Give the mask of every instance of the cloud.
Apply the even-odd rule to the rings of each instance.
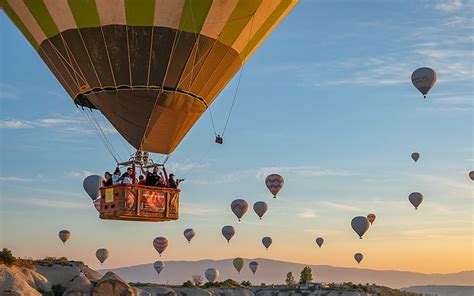
[[[0,182],[29,182],[34,180],[30,178],[15,177],[13,176],[0,176]]]
[[[463,4],[462,0],[446,0],[448,1],[443,1],[439,3],[438,3],[433,7],[437,10],[443,11],[446,12],[453,12],[459,10],[463,5]]]
[[[31,128],[35,126],[29,121],[21,120],[20,120],[0,120],[0,128],[10,129],[14,129]]]
[[[13,99],[17,97],[17,93],[15,88],[14,86],[2,83],[0,83],[0,99]]]
[[[207,207],[203,207],[202,205],[192,204],[181,204],[180,208],[180,212],[185,214],[202,216],[210,213],[214,211]]]
[[[15,120],[17,119],[9,120],[0,120],[0,128],[13,129],[31,128],[40,127],[51,127],[68,125],[73,123],[77,124],[79,122],[76,120],[61,118],[43,118],[45,119],[31,120]]]
[[[198,164],[200,163],[180,162],[175,162],[168,164],[168,170],[181,173],[188,172],[195,169],[200,169],[205,168],[209,166],[209,164],[204,163]]]
[[[466,178],[465,176],[466,182],[461,182],[456,179],[454,179],[447,177],[428,175],[416,174],[418,175],[413,175],[417,178],[429,184],[435,184],[450,187],[456,189],[466,190],[466,192],[471,192],[472,188],[472,184],[468,184],[468,179],[467,175]],[[473,194],[468,194],[471,195]]]
[[[22,200],[22,202],[37,206],[43,207],[54,208],[76,209],[82,209],[89,208],[93,207],[92,203],[90,204],[58,200],[44,199],[38,198],[32,198],[28,199]]]
[[[258,179],[262,179],[272,173],[276,172],[280,174],[293,175],[304,177],[310,177],[333,176],[350,176],[354,174],[347,170],[331,169],[324,169],[320,167],[316,166],[290,166],[288,167],[265,167],[256,169],[255,174]]]
[[[353,206],[337,203],[326,201],[325,201],[321,203],[323,206],[340,210],[347,212],[358,212],[362,211],[361,209]]]
[[[305,219],[311,219],[316,217],[316,214],[313,212],[315,211],[307,210],[305,211],[296,215],[299,217]]]
[[[64,176],[69,177],[75,177],[75,178],[79,177],[84,178],[90,175],[93,175],[93,173],[89,171],[84,170],[82,171],[69,171],[64,173]]]

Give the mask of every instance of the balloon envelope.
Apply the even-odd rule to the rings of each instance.
[[[284,181],[283,177],[277,174],[272,174],[268,176],[267,175],[265,182],[267,187],[269,191],[273,194],[274,198],[276,198],[276,196],[283,186],[284,185]]]
[[[416,152],[415,152],[411,154],[411,158],[415,161],[413,162],[417,162],[420,157],[420,154]]]
[[[101,199],[100,197],[96,199],[96,201],[95,199],[93,203],[95,208],[98,212],[100,212],[101,204]]]
[[[156,250],[159,254],[161,257],[161,255],[166,249],[168,245],[168,240],[164,237],[156,237],[153,242],[153,245]]]
[[[354,217],[351,222],[351,225],[354,231],[359,235],[360,239],[362,239],[362,237],[364,234],[368,229],[370,225],[369,221],[368,221],[367,217],[361,216],[356,216],[358,217]]]
[[[473,181],[474,181],[474,171],[470,171],[469,174],[470,179]]]
[[[233,226],[227,225],[222,228],[222,233],[225,238],[226,238],[227,242],[230,242],[230,240],[235,234],[235,228]]]
[[[363,258],[363,254],[359,253],[355,253],[357,254],[354,254],[354,258],[357,262],[359,264],[362,260]]]
[[[249,264],[249,267],[253,274],[255,274],[258,268],[259,264],[259,263],[255,261],[251,261]]]
[[[164,268],[165,267],[165,263],[161,261],[155,261],[153,267],[154,265],[154,268],[158,275],[159,275]]]
[[[424,96],[426,99],[426,95],[432,87],[436,82],[437,76],[436,78],[436,73],[433,69],[425,67],[423,67],[415,70],[412,75],[411,78],[413,84]]]
[[[239,274],[241,270],[242,269],[244,264],[244,260],[241,258],[235,258],[233,261],[233,265],[236,270],[237,270]]]
[[[235,199],[231,204],[231,209],[232,211],[238,219],[240,222],[240,220],[247,211],[248,209],[248,204],[245,200],[241,199]]]
[[[70,231],[66,230],[61,230],[58,234],[59,237],[62,242],[65,243],[66,241],[70,239],[71,235]]]
[[[417,192],[414,192],[409,195],[409,200],[411,203],[415,208],[416,209],[418,209],[419,206],[423,200],[423,195],[421,193]]]
[[[257,201],[259,202],[254,203],[253,208],[255,212],[259,217],[261,219],[266,212],[268,208],[268,206],[266,202],[262,201]]]
[[[323,246],[324,240],[324,239],[320,237],[319,237],[317,238],[316,239],[316,243],[321,249],[322,244]]]
[[[108,250],[104,248],[101,248],[96,251],[96,256],[98,260],[99,260],[101,264],[103,264],[109,256],[109,252]]]
[[[150,1],[39,1],[2,1],[2,9],[19,28],[77,105],[100,110],[120,134],[136,149],[164,154],[172,153],[188,132],[246,61],[273,30],[297,4],[299,0],[280,1],[274,6],[271,1]]]
[[[195,235],[195,231],[192,229],[189,228],[184,230],[184,235],[188,242],[190,242]]]
[[[105,181],[105,178],[101,176],[97,175],[91,175],[86,177],[83,181],[83,187],[86,192],[92,200],[93,201],[99,197],[100,197],[100,192],[99,188],[103,186],[103,181]]]
[[[205,271],[205,276],[208,281],[208,282],[212,282],[216,281],[219,277],[219,271],[217,269],[213,268],[210,268]]]
[[[368,214],[367,217],[367,219],[370,223],[372,225],[376,218],[376,215],[374,214]]]
[[[271,246],[272,242],[272,238],[270,237],[265,237],[263,238],[262,239],[262,243],[265,247],[267,249]]]

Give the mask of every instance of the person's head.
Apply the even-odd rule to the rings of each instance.
[[[143,180],[144,178],[143,174],[142,176],[141,174],[139,177],[139,180]]]
[[[153,173],[158,173],[159,168],[155,166],[153,169]]]
[[[175,175],[171,173],[169,176],[170,179],[174,179]]]
[[[104,176],[107,180],[111,178],[113,176],[109,173],[111,172],[105,172]]]
[[[117,167],[114,172],[115,175],[120,175],[121,173],[120,169]]]
[[[127,173],[130,174],[132,174],[133,170],[131,167],[128,167],[127,169]]]

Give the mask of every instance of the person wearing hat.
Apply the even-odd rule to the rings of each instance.
[[[171,173],[169,176],[169,186],[170,188],[174,188],[174,189],[178,188],[179,183],[185,180],[183,179],[181,179],[175,180],[175,175]]]
[[[132,184],[132,177],[133,171],[131,167],[128,167],[126,172],[122,174],[122,175],[119,179],[119,183],[124,184]]]

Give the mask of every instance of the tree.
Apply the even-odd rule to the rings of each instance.
[[[0,253],[0,263],[2,263],[9,267],[13,265],[15,263],[16,259],[12,254],[12,253],[9,249],[5,248],[3,248],[3,249]]]
[[[193,282],[195,286],[201,286],[203,282],[203,277],[200,275],[193,275],[192,278],[192,282]]]
[[[249,281],[245,281],[245,280],[241,282],[240,285],[244,287],[250,287],[251,286],[251,282]]]
[[[192,288],[194,287],[193,283],[189,280],[185,282],[184,282],[182,286],[188,288]]]
[[[300,278],[300,282],[303,283],[307,283],[312,281],[313,280],[312,275],[312,271],[310,267],[308,266],[307,266],[301,271]]]
[[[294,286],[295,284],[295,280],[292,274],[292,272],[288,272],[286,276],[286,280],[285,281],[288,286]]]

